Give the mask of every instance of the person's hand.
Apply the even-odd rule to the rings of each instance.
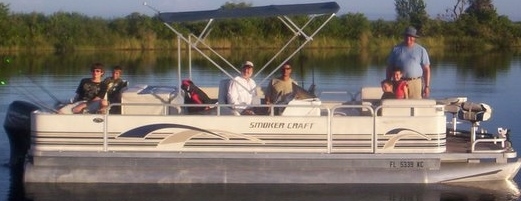
[[[423,95],[422,93],[423,98],[429,98],[430,94],[430,88],[431,87],[427,86],[425,88],[424,86]]]
[[[242,110],[244,111],[240,114],[245,115],[255,115],[255,114],[252,110],[248,109],[244,109],[246,110]]]

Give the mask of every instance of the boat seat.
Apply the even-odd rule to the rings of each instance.
[[[362,87],[360,91],[360,95],[361,103],[364,106],[376,106],[380,103],[383,92],[381,88],[382,87]],[[364,108],[361,109],[361,114],[364,116],[372,116],[371,111],[364,107]]]
[[[228,104],[227,97],[229,86],[231,82],[231,79],[224,79],[219,82],[218,96],[218,104]],[[235,110],[230,107],[221,107],[221,114],[226,115],[233,114],[231,115],[239,116],[240,114],[239,112]]]
[[[133,114],[150,115],[168,115],[173,108],[173,113],[178,113],[177,109],[163,104],[171,104],[179,96],[176,88],[171,86],[158,86],[138,85],[134,85],[136,86],[128,87],[124,92],[123,90],[121,101],[122,102],[121,113],[127,115]],[[144,104],[142,105],[130,105],[132,104]]]
[[[218,93],[218,103],[221,104],[227,104],[228,101],[227,100],[228,89],[230,84],[231,79],[224,79],[220,81]]]
[[[438,110],[436,106],[436,101],[429,99],[386,99],[382,101],[382,105],[381,112],[382,116],[434,116],[438,115]]]
[[[382,97],[383,92],[381,87],[364,87],[361,89],[360,96],[362,101],[365,102],[369,102],[373,105],[374,105],[381,100],[381,95]]]
[[[207,94],[210,99],[214,100],[218,100],[219,95],[219,91],[220,89],[216,87],[198,87]]]
[[[462,103],[459,111],[458,112],[458,118],[462,120],[466,120],[472,122],[486,121],[491,118],[492,110],[492,109],[489,105],[482,103],[463,102],[465,103]]]
[[[437,100],[437,104],[440,105],[444,105],[445,112],[451,113],[451,114],[455,115],[460,112],[459,111],[462,103],[466,102],[468,98],[464,97],[457,97],[453,98],[449,98]]]
[[[321,112],[320,108],[321,102],[318,98],[312,98],[308,99],[298,100],[293,100],[288,103],[288,107],[285,107],[284,111],[282,112],[281,116],[320,116]],[[309,107],[297,107],[299,106],[311,106]]]

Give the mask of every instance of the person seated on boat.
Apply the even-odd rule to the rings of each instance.
[[[393,91],[396,97],[396,99],[408,99],[408,89],[407,82],[403,79],[402,78],[403,75],[401,69],[397,68],[394,68],[392,71],[392,75]]]
[[[187,104],[213,104],[216,102],[211,99],[210,99],[208,95],[198,87],[192,81],[188,79],[183,79],[185,80],[182,80],[181,88],[184,92],[184,103]],[[210,108],[209,106],[203,107],[197,107],[193,106],[195,107],[187,107],[186,106],[187,112],[191,114],[198,113],[209,110]]]
[[[293,85],[298,84],[291,78],[292,68],[289,63],[285,63],[281,69],[281,76],[273,79],[268,83],[266,90],[265,101],[268,105],[272,104],[276,104],[287,103],[287,99],[293,94]],[[274,110],[274,114],[277,115],[281,114],[284,108],[276,107]]]
[[[233,109],[234,109],[238,112],[243,115],[255,115],[253,108],[247,106],[252,104],[253,98],[257,96],[256,91],[256,83],[251,77],[253,73],[253,69],[254,65],[251,61],[246,61],[243,65],[241,69],[241,75],[234,78],[230,83],[228,90],[227,99],[227,103],[234,105]]]
[[[396,96],[393,91],[393,83],[392,81],[388,79],[385,79],[381,81],[381,86],[383,94],[382,95],[379,102],[378,101],[376,106],[378,106],[382,105],[382,100],[389,99],[396,99]],[[376,113],[379,115],[381,115],[381,110],[380,110]]]
[[[381,97],[381,100],[388,99],[396,99],[396,96],[393,90],[393,84],[391,80],[385,79],[381,81],[381,86],[383,93]]]
[[[122,72],[123,71],[121,66],[114,66],[112,70],[112,75],[111,77],[107,77],[103,82],[107,87],[106,99],[107,99],[109,103],[121,103],[122,91],[123,88],[127,87],[128,83],[127,81],[121,78]],[[109,113],[114,114],[120,114],[121,112],[121,106],[117,105],[119,106],[112,106],[110,109]]]
[[[91,67],[91,78],[83,78],[80,82],[76,90],[76,95],[73,101],[76,102],[80,102],[72,108],[72,112],[76,114],[83,113],[104,113],[105,108],[108,106],[108,102],[104,98],[107,90],[107,86],[102,81],[102,77],[104,73],[103,64],[99,63],[94,63]]]

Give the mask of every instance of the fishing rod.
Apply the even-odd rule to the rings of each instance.
[[[160,11],[154,7],[149,5],[147,2],[143,2],[143,5],[149,8],[159,14],[160,13],[162,12]]]
[[[312,80],[312,82],[309,88],[308,87],[308,92],[316,96],[315,92],[316,88],[315,81],[315,70],[314,66],[315,65],[311,66]],[[304,60],[308,58],[304,56],[303,55],[301,50],[299,57],[300,57],[300,63],[302,70],[304,67]],[[301,85],[304,86],[304,84]]]
[[[15,85],[13,85],[14,89],[19,92],[18,94],[20,95],[21,93],[22,97],[23,97],[33,104],[38,106],[41,108],[48,109],[46,110],[52,111],[56,113],[59,113],[59,111],[52,107],[44,103],[33,93],[26,88],[21,86]]]
[[[314,67],[312,67],[312,83],[309,88],[308,91],[310,93],[316,96],[315,91],[316,90],[315,79]]]
[[[303,53],[304,50],[300,50],[298,55],[299,59],[300,71],[302,72],[301,75],[302,76],[301,81],[301,86],[304,87],[304,63],[307,58]],[[316,96],[315,91],[316,86],[315,83],[314,67],[313,65],[311,69],[312,71],[312,82],[310,86],[307,91],[308,92],[315,96]],[[299,40],[299,44],[303,43],[301,42],[303,41]]]
[[[24,76],[31,81],[34,85],[38,87],[45,93],[55,101],[55,103],[60,104],[65,104],[60,100],[44,87],[40,84],[38,83],[33,79],[27,75]]]

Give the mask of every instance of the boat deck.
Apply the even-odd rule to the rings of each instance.
[[[466,133],[461,133],[454,135],[449,131],[447,135],[447,153],[472,153],[472,145],[470,137],[470,134]],[[505,139],[497,138],[483,138],[481,139],[477,139],[478,143],[476,143],[474,148],[475,150],[474,152],[511,152],[511,146],[510,142]],[[489,135],[491,134],[486,134]]]

